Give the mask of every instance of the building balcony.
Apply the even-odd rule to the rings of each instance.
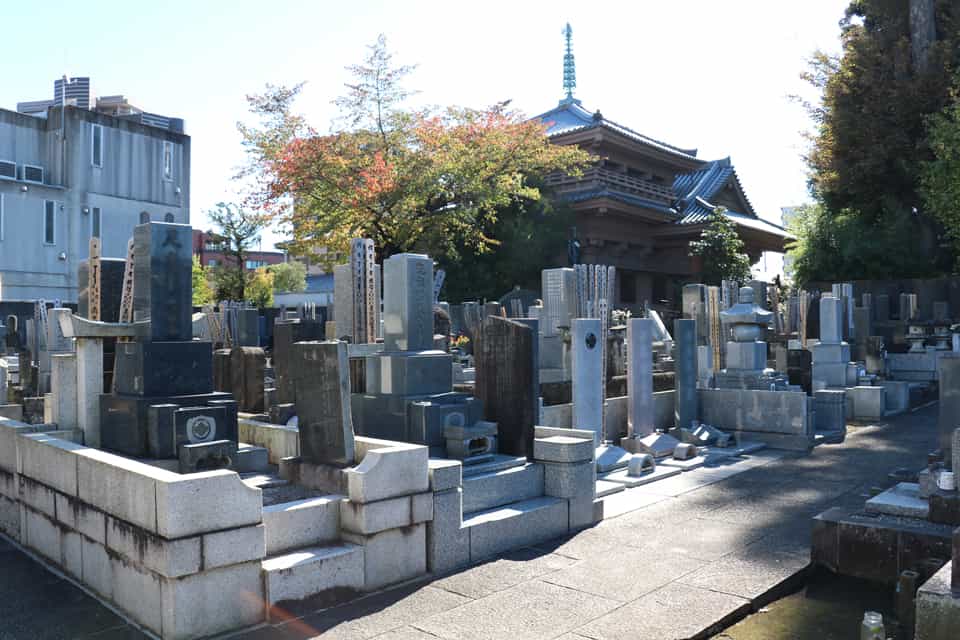
[[[546,183],[553,188],[559,194],[572,194],[578,192],[608,189],[633,195],[665,204],[669,206],[676,199],[672,187],[612,170],[599,167],[595,167],[584,171],[581,176],[572,176],[564,174],[552,174],[546,178]]]

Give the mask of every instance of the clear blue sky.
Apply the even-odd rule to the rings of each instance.
[[[531,116],[554,107],[562,94],[562,27],[567,20],[573,25],[579,97],[586,107],[653,137],[678,146],[698,148],[705,159],[731,155],[751,200],[762,217],[778,221],[781,207],[807,200],[802,132],[810,126],[804,113],[787,96],[808,91],[798,77],[813,49],[839,50],[839,25],[847,0],[792,2],[695,0],[610,2],[402,2],[294,0],[174,0],[126,5],[107,0],[26,2],[3,1],[5,63],[0,91],[0,107],[14,109],[17,101],[52,98],[52,81],[64,74],[91,77],[96,95],[123,94],[145,110],[184,118],[192,141],[192,223],[206,228],[205,210],[236,191],[229,179],[243,158],[235,123],[246,117],[244,95],[258,91],[266,84],[308,83],[299,107],[318,128],[325,129],[335,113],[330,103],[348,78],[343,66],[361,61],[367,44],[383,31],[398,62],[420,64],[409,82],[424,103],[481,106],[507,99]],[[264,248],[276,238],[268,233]]]

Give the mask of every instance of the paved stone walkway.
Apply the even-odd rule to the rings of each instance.
[[[660,640],[707,637],[723,626],[778,597],[808,564],[811,517],[832,506],[860,506],[871,486],[891,486],[886,473],[899,466],[918,468],[935,445],[937,406],[932,405],[878,427],[853,428],[844,445],[818,447],[810,457],[764,451],[736,467],[701,469],[610,497],[606,513],[623,513],[572,537],[512,553],[445,577],[376,594],[349,604],[234,636],[238,640],[366,639],[393,640],[461,639]],[[76,638],[110,640],[142,637],[95,601],[8,546],[0,546],[0,638]]]

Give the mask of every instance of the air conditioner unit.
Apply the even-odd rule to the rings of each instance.
[[[23,164],[23,181],[26,182],[38,184],[43,184],[44,180],[44,169],[38,166]]]
[[[0,179],[16,180],[17,175],[16,162],[0,160]]]

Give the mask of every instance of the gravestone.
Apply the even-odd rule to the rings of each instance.
[[[224,390],[232,393],[240,411],[252,413],[262,413],[264,409],[264,378],[266,362],[266,356],[264,350],[258,347],[236,347],[231,350],[229,368],[230,378],[230,387]]]
[[[431,350],[433,345],[432,288],[433,283],[432,260],[425,255],[405,253],[392,256],[384,262],[384,279],[390,285],[385,287],[383,320],[384,320],[384,348],[388,351],[420,351]]]
[[[483,320],[475,347],[476,377],[475,395],[482,402],[485,420],[498,423],[498,445],[502,453],[529,457],[533,456],[533,435],[538,416],[539,383],[536,345],[537,331],[526,324],[497,316],[491,316]]]
[[[843,329],[842,325],[843,311],[841,299],[830,296],[820,298],[820,342],[813,347],[812,368],[812,377],[814,389],[827,387],[842,388],[847,386],[847,366],[850,361],[850,345],[843,341]]]
[[[598,443],[604,439],[603,426],[603,351],[601,341],[601,320],[592,318],[575,318],[573,322],[571,341],[573,376],[572,393],[572,425],[574,429],[590,430],[597,434],[596,439]]]
[[[937,360],[939,395],[938,435],[938,443],[943,455],[943,459],[949,463],[951,459],[952,440],[954,429],[958,428],[958,416],[960,416],[960,353],[943,353]]]
[[[627,372],[628,400],[628,438],[644,437],[655,430],[654,418],[655,411],[653,393],[653,364],[652,360],[653,324],[651,320],[631,318],[628,322],[628,368]]]
[[[683,286],[682,295],[682,299],[683,313],[684,317],[696,320],[697,324],[697,337],[698,345],[706,345],[709,341],[709,325],[707,319],[707,286],[700,284],[688,284]]]
[[[697,366],[696,321],[691,319],[676,319],[674,323],[675,355],[675,378],[676,382],[675,401],[675,428],[690,429],[692,424],[697,418],[698,401],[697,394]]]
[[[576,278],[574,269],[570,268],[543,269],[541,277],[542,283],[543,306],[541,331],[544,336],[555,336],[559,334],[559,327],[570,327],[572,319],[576,316]]]
[[[274,346],[272,358],[276,378],[277,402],[281,404],[295,403],[295,389],[290,369],[293,356],[293,344],[297,342],[322,340],[324,336],[324,324],[318,320],[301,319],[295,320],[276,320],[274,327]]]
[[[350,404],[350,388],[347,343],[340,341],[300,342],[294,344],[293,349],[297,371],[295,377],[300,455],[304,461],[314,464],[328,464],[338,466],[351,466],[355,461],[354,432]]]
[[[213,392],[212,343],[192,340],[192,285],[191,226],[166,223],[145,223],[134,229],[134,274],[133,315],[136,337],[133,342],[118,342],[115,393],[100,395],[101,444],[105,448],[133,456],[160,458],[179,457],[177,446],[185,444],[209,445],[219,460],[224,450],[219,444],[214,452],[213,443],[224,440],[237,441],[236,405],[229,393]],[[176,415],[165,421],[149,421],[150,406],[174,404],[184,409],[198,410],[203,420],[178,419]],[[192,450],[190,459],[195,459],[200,446]],[[87,355],[95,359],[97,352],[95,348]]]

